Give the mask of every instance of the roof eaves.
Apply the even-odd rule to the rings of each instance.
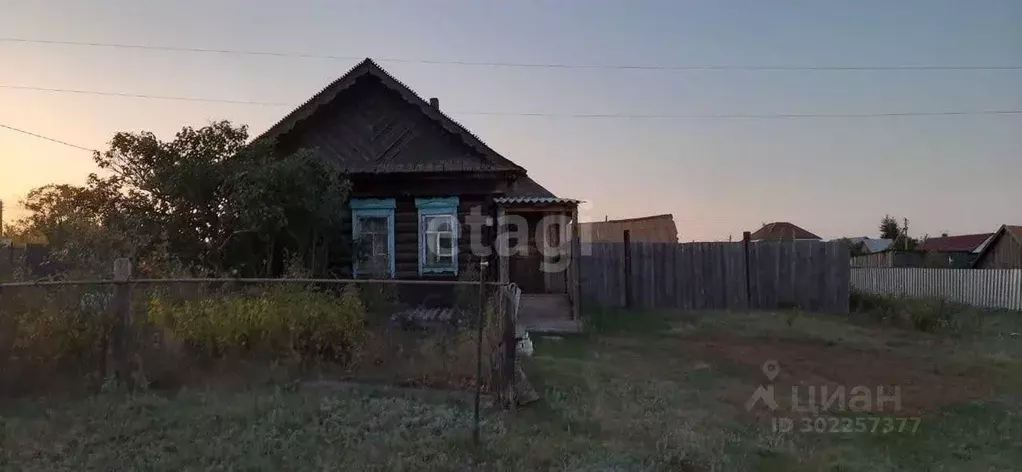
[[[974,261],[972,267],[979,267],[980,262],[985,259],[986,255],[992,250],[992,248],[1002,235],[1005,234],[1012,238],[1022,247],[1022,237],[1017,233],[1022,233],[1022,227],[1018,226],[1003,224],[985,243],[985,245],[982,250],[977,256]]]
[[[501,204],[510,204],[527,203],[531,204],[538,203],[553,203],[576,204],[584,203],[580,200],[554,197],[526,196],[520,196],[518,197],[500,197],[494,198],[494,202]]]
[[[313,114],[322,106],[330,102],[339,94],[355,83],[358,78],[368,74],[376,76],[387,86],[398,93],[410,104],[415,105],[429,117],[440,124],[444,129],[461,137],[465,143],[474,148],[486,157],[495,167],[507,170],[525,172],[525,169],[499,154],[466,128],[437,108],[430,105],[406,85],[385,71],[369,58],[366,58],[339,78],[329,84],[311,98],[296,108],[266,131],[252,141],[254,142],[274,139],[291,131],[297,123]]]

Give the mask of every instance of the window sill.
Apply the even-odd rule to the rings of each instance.
[[[420,270],[420,276],[457,276],[457,270],[453,268],[427,268],[425,267]]]

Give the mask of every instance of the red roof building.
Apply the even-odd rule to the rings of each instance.
[[[982,249],[983,245],[994,233],[983,233],[981,234],[975,234],[939,237],[929,238],[923,241],[919,249],[928,252],[977,252]]]
[[[789,222],[775,222],[766,224],[761,228],[751,234],[750,241],[780,241],[803,240],[820,240],[820,237],[800,227]]]

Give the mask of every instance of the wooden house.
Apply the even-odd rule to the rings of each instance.
[[[982,250],[975,261],[974,267],[980,269],[1022,269],[1022,226],[1002,225]]]
[[[671,213],[651,216],[634,218],[581,223],[580,228],[582,232],[588,236],[588,240],[595,243],[604,242],[624,242],[624,231],[629,231],[629,241],[634,242],[665,243],[678,243],[678,231]]]
[[[352,184],[348,229],[356,243],[351,260],[342,261],[354,277],[389,277],[401,279],[455,280],[470,266],[488,260],[487,279],[517,283],[527,294],[543,294],[568,311],[564,315],[578,317],[577,282],[577,200],[559,198],[529,177],[525,169],[501,155],[442,111],[438,99],[423,99],[368,58],[302,104],[257,138],[283,154],[306,148],[346,173]],[[443,289],[419,285],[435,292]],[[541,254],[541,248],[556,248]]]
[[[991,233],[970,234],[927,238],[921,242],[919,249],[924,255],[921,266],[931,268],[972,268],[978,256],[989,244],[993,236],[992,232]]]
[[[857,255],[850,258],[851,268],[892,268],[921,267],[923,262],[923,253],[916,251],[883,250],[885,251]]]

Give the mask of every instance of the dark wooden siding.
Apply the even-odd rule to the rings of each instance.
[[[981,269],[1017,269],[1022,268],[1022,246],[1011,235],[1006,232],[1001,232],[994,241],[990,242],[991,246],[988,251],[980,261],[977,267]]]
[[[283,154],[306,148],[316,157],[335,164],[348,174],[353,186],[351,198],[395,198],[394,231],[395,278],[418,279],[419,230],[415,198],[458,197],[461,234],[459,241],[459,273],[464,273],[470,264],[478,264],[478,258],[472,254],[469,227],[465,224],[474,206],[485,216],[493,216],[493,198],[507,189],[512,177],[522,170],[498,165],[465,142],[464,137],[446,129],[376,77],[365,76],[278,139],[277,150]],[[344,268],[336,274],[347,277],[351,275],[351,252],[330,264]],[[352,227],[349,211],[344,217],[344,235],[350,238]],[[496,258],[491,256],[488,278],[493,279],[496,272]],[[493,230],[488,228],[482,235],[488,247],[493,240]],[[445,280],[459,278],[451,275],[427,275],[422,278]]]
[[[475,207],[481,217],[491,217],[494,213],[494,207],[492,190],[501,184],[499,179],[489,176],[458,180],[444,176],[434,177],[407,175],[400,176],[390,175],[354,178],[352,198],[394,198],[396,207],[394,216],[395,246],[395,277],[401,279],[419,279],[418,269],[419,237],[418,210],[415,205],[415,198],[448,197],[459,197],[458,219],[460,224],[459,251],[459,273],[464,273],[471,264],[479,264],[478,257],[472,254],[471,230],[468,225]],[[485,228],[481,235],[486,246],[492,248],[493,228]],[[448,275],[427,275],[420,278],[435,280],[453,280],[459,277]],[[350,214],[345,217],[344,231],[350,236],[352,228]],[[350,269],[351,259],[340,263]],[[491,258],[491,274],[494,270],[496,259]]]
[[[280,138],[279,149],[286,153],[302,148],[310,149],[317,155],[340,166],[343,170],[354,173],[364,172],[385,173],[410,172],[482,172],[495,170],[494,164],[464,141],[459,135],[448,131],[394,91],[384,86],[377,78],[367,77],[359,80],[334,101],[321,107],[316,113],[298,124],[287,135]]]

